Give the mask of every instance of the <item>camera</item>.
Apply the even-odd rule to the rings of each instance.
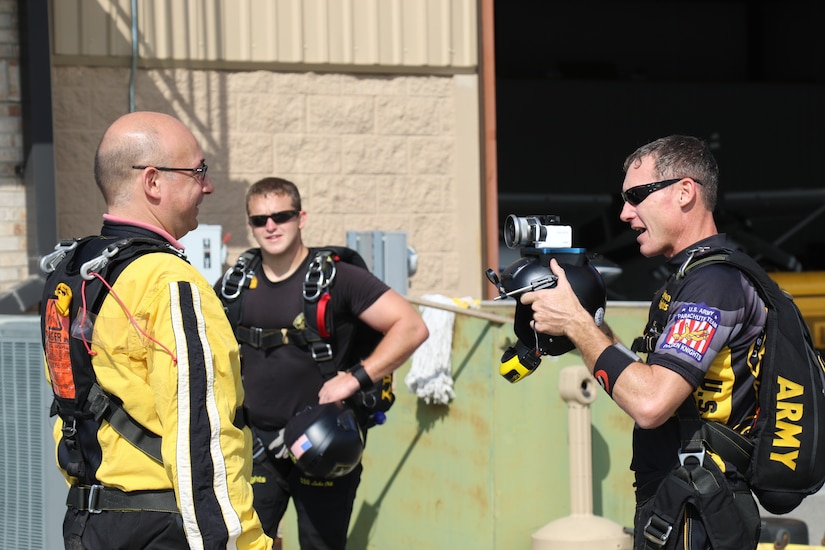
[[[572,226],[561,225],[560,217],[555,215],[532,215],[521,217],[512,214],[506,217],[503,234],[506,246],[512,249],[519,247],[532,246],[539,248],[572,248]]]
[[[520,296],[527,292],[555,288],[559,277],[550,270],[550,260],[555,258],[564,271],[571,287],[582,305],[593,317],[596,324],[600,326],[603,320],[606,301],[606,288],[600,273],[591,262],[584,249],[572,247],[572,228],[561,223],[558,215],[532,215],[520,217],[512,214],[505,219],[504,234],[505,244],[511,249],[520,247],[520,257],[498,273],[492,269],[487,270],[486,277],[499,291],[498,299],[516,298],[514,331],[518,341],[507,349],[501,359],[500,374],[512,383],[519,381],[533,372],[539,365],[543,355],[558,356],[573,350],[575,346],[567,337],[538,333],[533,327],[532,309],[520,303]]]

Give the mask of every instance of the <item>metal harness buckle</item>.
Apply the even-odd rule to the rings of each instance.
[[[238,263],[227,270],[221,280],[221,294],[225,299],[233,300],[239,297],[243,289],[254,277],[254,271],[247,268],[248,260],[242,256],[238,261]],[[228,288],[234,284],[235,288],[233,292],[229,292]]]
[[[69,422],[64,422],[64,423],[61,429],[63,436],[68,439],[73,437],[77,434],[76,425],[76,421],[73,417]]]
[[[303,294],[306,301],[315,302],[330,285],[336,276],[337,269],[333,258],[328,254],[319,254],[310,263],[303,284]]]
[[[260,349],[263,344],[263,329],[260,327],[249,327],[250,333],[250,340],[254,341],[249,343],[254,347]]]
[[[644,535],[647,540],[661,547],[666,544],[672,531],[673,526],[669,524],[662,518],[654,514],[647,522],[644,529]]]
[[[685,466],[686,460],[692,457],[698,459],[698,465],[702,467],[706,451],[704,446],[702,443],[700,451],[692,452],[679,452],[678,455],[679,461],[682,466]]]
[[[131,243],[131,239],[121,239],[105,248],[103,252],[98,256],[84,263],[80,269],[80,274],[83,279],[91,281],[94,277],[93,273],[97,273],[107,265],[110,259],[118,254],[122,248],[126,247]]]
[[[39,263],[40,269],[46,274],[54,272],[57,267],[71,250],[75,249],[78,245],[78,240],[64,240],[56,244],[54,251],[42,257]]]
[[[100,491],[102,491],[104,487],[101,485],[91,485],[89,488],[89,492],[87,500],[87,508],[88,512],[93,514],[97,514],[101,512],[101,510],[97,508],[97,502]]]
[[[313,360],[317,362],[322,362],[327,361],[332,359],[333,355],[332,346],[328,343],[324,343],[316,342],[310,345],[310,349]]]

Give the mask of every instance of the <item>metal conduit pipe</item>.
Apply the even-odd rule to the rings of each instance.
[[[139,47],[138,38],[137,13],[137,0],[131,0],[131,66],[129,90],[129,111],[133,113],[136,109],[135,102],[135,85]]]

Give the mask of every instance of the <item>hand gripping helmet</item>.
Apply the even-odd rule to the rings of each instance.
[[[310,477],[327,479],[339,477],[350,473],[360,462],[364,446],[363,436],[353,410],[338,403],[329,403],[308,408],[290,419],[284,430],[284,440],[292,459],[301,470]]]
[[[605,285],[600,274],[580,249],[565,249],[557,251],[545,249],[539,254],[525,254],[502,271],[500,278],[500,283],[505,292],[517,300],[514,321],[514,331],[519,341],[516,346],[507,350],[502,358],[501,374],[513,382],[517,381],[531,373],[538,365],[542,355],[558,356],[573,350],[575,346],[567,337],[549,335],[536,332],[531,326],[533,315],[531,307],[522,304],[519,299],[524,292],[555,287],[557,278],[549,268],[549,258],[555,257],[563,269],[572,288],[582,305],[593,317],[598,326],[603,322],[606,299]],[[512,362],[518,360],[518,365]]]

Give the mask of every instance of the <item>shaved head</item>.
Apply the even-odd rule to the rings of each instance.
[[[131,191],[130,183],[134,175],[132,166],[150,164],[167,164],[164,160],[172,150],[170,137],[184,133],[191,136],[189,130],[177,119],[169,115],[153,112],[134,112],[120,117],[105,132],[99,144],[95,157],[94,171],[96,183],[101,191],[108,206],[122,205],[129,197]]]
[[[95,180],[105,199],[109,215],[145,223],[163,229],[176,239],[197,227],[199,206],[205,195],[212,194],[214,187],[206,170],[205,156],[195,137],[183,123],[173,116],[155,112],[135,112],[120,116],[105,132],[96,151],[94,167]]]

